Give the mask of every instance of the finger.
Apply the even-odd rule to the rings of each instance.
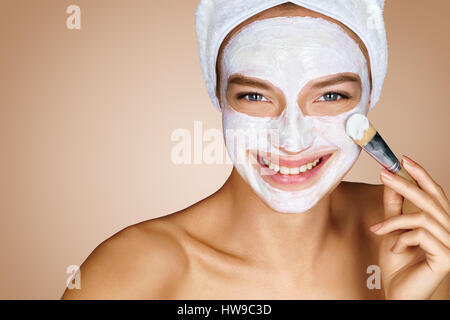
[[[431,198],[427,193],[416,186],[410,183],[405,179],[401,177],[395,175],[391,173],[385,169],[382,169],[381,175],[381,179],[384,184],[389,187],[393,189],[397,192],[403,196],[408,199],[418,207],[424,211],[429,213],[434,218],[442,225],[443,225],[446,230],[450,230],[450,217],[438,203]]]
[[[418,246],[425,251],[428,266],[435,272],[440,272],[447,273],[450,268],[450,250],[446,247],[425,229],[419,228],[400,235],[397,241],[392,248],[391,251],[395,253],[402,253],[407,247],[414,246]]]
[[[434,198],[446,211],[448,215],[450,211],[450,207],[448,199],[443,189],[440,185],[436,183],[424,168],[414,161],[406,156],[402,156],[402,164],[408,172],[417,182],[422,189],[426,192],[434,197]]]
[[[413,229],[422,228],[430,233],[444,245],[448,248],[450,248],[450,233],[446,230],[432,217],[428,214],[424,212],[410,214],[397,216],[388,219],[380,223],[375,225],[370,228],[373,232],[379,235],[386,234],[397,230],[404,229]]]
[[[402,211],[403,198],[401,195],[391,188],[387,186],[384,187],[384,192],[383,197],[384,205],[385,217],[389,218],[390,217],[401,215]]]

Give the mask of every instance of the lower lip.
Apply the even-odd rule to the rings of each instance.
[[[314,178],[319,172],[322,167],[325,163],[331,156],[331,153],[322,157],[320,162],[313,169],[305,171],[305,172],[294,175],[286,175],[279,172],[275,173],[275,171],[271,170],[261,162],[260,158],[258,156],[258,162],[261,167],[265,170],[270,170],[269,174],[264,175],[278,184],[283,185],[297,185],[302,184]]]

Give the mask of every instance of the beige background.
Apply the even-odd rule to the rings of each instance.
[[[65,288],[66,266],[81,263],[100,242],[126,226],[181,209],[214,192],[225,180],[231,169],[229,165],[173,165],[170,159],[171,133],[178,128],[193,129],[193,120],[203,120],[203,128],[221,128],[220,113],[213,109],[206,92],[198,60],[194,21],[197,0],[40,0],[36,1],[0,0],[0,299],[58,299]],[[423,164],[446,190],[450,191],[449,147],[449,114],[450,42],[448,38],[450,1],[432,0],[426,8],[423,1],[387,0],[385,12],[390,52],[390,64],[381,101],[369,116],[397,154],[406,154]],[[349,175],[348,180],[378,183],[379,166],[364,153]],[[67,5],[77,3],[82,9],[82,30],[70,32],[65,25]]]

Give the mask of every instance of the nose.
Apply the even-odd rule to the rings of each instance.
[[[287,106],[282,114],[281,119],[279,137],[279,149],[289,153],[298,153],[311,147],[313,140],[313,134],[307,120],[303,115],[297,104],[293,107]]]

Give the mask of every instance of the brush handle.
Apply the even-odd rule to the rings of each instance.
[[[404,198],[402,209],[402,213],[404,214],[415,213],[419,212],[420,210],[415,204],[408,200],[409,199]],[[411,183],[417,186],[417,182],[410,176],[404,168],[400,169],[396,174],[397,175],[404,178],[410,182]]]
[[[371,129],[366,131],[366,132],[370,131],[370,141],[365,144],[362,143],[365,141],[354,141],[363,147],[365,151],[381,164],[384,168],[393,173],[404,178],[411,183],[417,186],[416,181],[408,174],[406,170],[402,167],[400,162],[384,140],[378,132],[370,125]],[[415,213],[421,211],[412,202],[405,198],[404,199],[402,209],[402,214]]]

